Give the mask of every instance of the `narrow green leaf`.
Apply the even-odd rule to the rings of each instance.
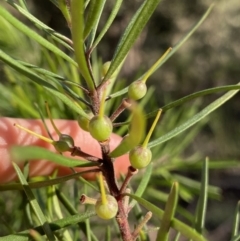
[[[141,180],[138,186],[136,192],[135,190],[135,195],[139,197],[141,197],[143,194],[146,188],[147,187],[151,177],[152,173],[153,166],[151,162],[145,169],[144,175],[141,178]],[[136,202],[135,200],[132,200],[130,204],[129,205],[129,209],[131,209],[135,206]]]
[[[240,238],[239,231],[240,215],[240,201],[238,201],[236,208],[234,217],[233,228],[231,238],[231,240],[235,240],[235,238],[239,237],[238,241]]]
[[[84,183],[89,186],[96,191],[99,191],[94,185],[84,179],[81,175],[92,172],[93,171],[100,170],[96,168],[97,169],[92,170],[82,171],[83,172],[78,172],[68,175],[56,178],[46,180],[42,181],[30,182],[28,183],[30,188],[32,189],[36,189],[49,186],[54,185],[60,184],[72,179],[77,178],[78,178]],[[22,190],[23,189],[21,184],[17,183],[8,183],[4,184],[0,184],[0,191],[18,190]]]
[[[23,187],[25,193],[28,198],[29,202],[35,213],[44,231],[44,232],[50,241],[54,241],[55,239],[55,238],[49,225],[40,207],[31,190],[25,178],[20,169],[16,163],[12,163],[15,170]]]
[[[200,193],[201,189],[201,184],[199,182],[187,177],[181,175],[175,174],[173,174],[172,177],[172,179],[178,181],[181,185],[181,187],[185,187],[192,190],[191,192],[198,193]],[[218,187],[210,185],[208,185],[207,192],[209,197],[219,199],[221,194],[221,189]]]
[[[220,92],[225,91],[235,90],[239,90],[240,89],[240,85],[238,84],[236,85],[230,85],[217,87],[211,88],[196,92],[192,94],[186,96],[170,103],[166,105],[161,108],[164,112],[168,110],[176,107],[182,105],[187,102],[197,98],[199,97],[203,97],[203,96]],[[147,114],[147,116],[148,118],[156,115],[156,114],[158,110],[157,110]]]
[[[76,58],[79,68],[80,72],[84,78],[88,86],[89,90],[94,90],[94,83],[89,70],[86,59],[84,47],[84,35],[83,37],[84,29],[84,0],[72,0],[71,3],[72,26],[72,36],[75,53]]]
[[[69,200],[69,197],[65,195],[62,191],[57,188],[56,191],[57,196],[59,200],[62,204],[64,208],[68,211],[69,214],[74,215],[78,214],[78,211],[75,207],[71,200]]]
[[[56,194],[56,187],[54,186],[49,186],[47,189],[47,200],[48,204],[47,208],[48,212],[48,218],[55,219],[62,219],[64,216],[61,209],[60,202]],[[62,240],[72,240],[70,233],[68,230],[63,230],[65,231],[61,232]],[[54,174],[58,173],[56,172],[56,170]],[[50,212],[50,208],[52,209]]]
[[[49,35],[55,40],[59,43],[61,44],[68,49],[72,51],[73,51],[73,48],[70,46],[71,42],[72,41],[65,36],[59,33],[58,33],[54,30],[42,22],[30,13],[30,12],[16,4],[16,3],[9,0],[8,1],[8,3],[16,9],[27,18],[37,26],[35,27],[37,27],[42,30]]]
[[[37,74],[36,74],[30,69],[24,66],[24,65],[12,58],[8,55],[2,51],[0,49],[0,59],[7,64],[28,78],[41,86],[42,86],[45,88],[55,96],[62,100],[63,102],[71,108],[82,116],[86,117],[88,118],[87,114],[84,112],[80,106],[81,105],[77,105],[70,99],[63,94],[58,91],[55,87],[48,82],[46,81]]]
[[[83,38],[86,39],[89,34],[92,30],[96,31],[98,24],[99,21],[105,4],[106,0],[91,0],[86,21],[86,24],[84,30]],[[94,39],[95,34],[92,35],[94,35],[93,38]]]
[[[66,96],[58,91],[52,89],[46,88],[46,89],[61,100],[68,106],[77,113],[84,117],[89,118],[88,116],[83,110],[80,105],[78,105],[71,99],[70,99]]]
[[[23,9],[27,10],[27,5],[25,0],[19,0],[19,4],[21,5]]]
[[[101,9],[100,10],[99,14],[98,12],[99,17],[97,18],[97,22],[93,27],[87,39],[87,41],[86,48],[89,56],[91,55],[92,51],[92,49],[90,49],[91,44],[92,45],[96,35],[97,30],[101,15],[102,15],[103,8],[105,4],[106,0],[103,0],[104,2]]]
[[[37,112],[32,108],[32,106],[27,105],[24,100],[15,93],[14,92],[13,90],[9,88],[4,86],[5,85],[0,84],[0,91],[2,94],[3,97],[4,95],[6,99],[8,99],[12,100],[12,104],[14,101],[20,108],[28,113],[28,115],[34,118],[38,118],[39,116]]]
[[[2,7],[0,5],[0,15],[5,19],[11,24],[19,30],[30,38],[33,39],[41,45],[49,50],[55,54],[61,57],[70,63],[76,66],[77,66],[77,63],[71,58],[66,54],[54,45],[38,34],[29,28],[24,24],[22,23],[7,11]]]
[[[199,91],[189,95],[185,96],[162,107],[161,108],[164,112],[175,107],[182,105],[187,102],[203,96],[220,92],[225,91],[240,89],[240,85],[225,85],[227,86],[223,86],[211,88]],[[125,88],[110,95],[109,95],[107,99],[110,99],[115,98],[124,94],[127,93],[128,89],[128,87]],[[155,110],[148,114],[147,113],[147,118],[149,118],[155,116],[158,110]]]
[[[188,33],[188,34],[183,37],[173,48],[170,53],[166,55],[162,61],[156,66],[152,72],[153,73],[163,65],[178,49],[186,42],[199,27],[211,12],[214,6],[214,4],[211,4],[205,13],[202,17],[194,26]],[[125,88],[111,95],[110,98],[114,98],[122,95],[128,92],[128,87]],[[140,77],[141,79],[146,73]],[[163,109],[162,107],[163,111],[165,111],[164,107]],[[157,114],[155,113],[155,111],[153,115]],[[194,97],[195,98],[199,96]],[[210,93],[205,93],[208,94]],[[110,72],[110,69],[109,70]],[[107,80],[107,77],[106,78]]]
[[[207,165],[209,165],[209,169],[225,169],[229,168],[240,167],[240,165],[239,161],[235,160],[226,159],[227,160],[213,160]],[[182,165],[181,163],[177,164],[177,166],[174,166],[178,169],[176,170],[193,170],[200,169],[202,166],[202,162],[200,161],[195,162],[197,163],[190,163]],[[170,168],[171,170],[171,167]]]
[[[207,204],[208,192],[208,181],[209,177],[208,168],[208,162],[209,162],[208,158],[206,158],[202,166],[202,172],[201,185],[200,194],[197,206],[197,212],[195,216],[195,227],[196,231],[202,234],[203,234],[204,229],[205,225],[205,220]]]
[[[113,58],[112,62],[108,71],[103,81],[106,81],[114,72],[126,57],[130,49],[142,31],[152,14],[161,0],[145,0],[133,17],[126,29],[119,43]]]
[[[232,239],[230,240],[233,241],[239,241],[240,239],[240,234],[238,235]]]
[[[85,233],[87,240],[88,241],[92,241],[91,238],[91,232],[90,221],[91,220],[87,219],[85,221],[85,229],[86,227]]]
[[[108,96],[108,99],[112,99],[120,96],[123,95],[128,92],[128,87],[127,87],[123,88],[123,89],[116,92]]]
[[[178,232],[175,237],[173,241],[178,241],[181,235],[181,234],[182,233]]]
[[[104,240],[109,241],[113,240],[111,238],[111,230],[110,226],[107,226],[106,229],[105,239]]]
[[[40,74],[41,74],[47,77],[51,77],[58,80],[66,80],[65,78],[57,74],[43,68],[41,68],[35,65],[19,60],[17,60],[18,63],[23,65],[24,66],[37,72]]]
[[[66,20],[68,24],[69,28],[71,28],[72,21],[70,11],[70,6],[67,4],[70,4],[70,1],[64,0],[58,0],[58,6]]]
[[[111,25],[117,14],[121,6],[123,0],[116,0],[115,3],[114,7],[111,12],[111,13],[104,26],[100,33],[96,39],[91,47],[91,53],[95,47],[96,47],[103,37]]]
[[[57,7],[59,7],[59,3],[58,0],[49,0]]]
[[[1,50],[0,51],[0,59],[7,64],[19,72],[23,74],[27,77],[33,80],[37,83],[42,86],[45,86],[49,88],[56,89],[55,87],[46,81],[30,70],[14,59]],[[0,8],[1,10],[1,6]]]
[[[188,238],[193,240],[194,241],[207,241],[204,237],[199,234],[193,229],[175,218],[174,217],[171,223],[171,227],[175,229],[181,233],[183,235]],[[153,213],[153,215],[156,215],[161,221],[165,212],[159,208],[146,200],[142,198],[132,194],[124,194],[134,199],[140,204]]]
[[[167,241],[168,239],[169,231],[171,224],[172,221],[175,214],[176,209],[178,201],[178,190],[179,188],[178,183],[175,182],[172,187],[166,204],[164,213],[162,219],[160,229],[159,229],[156,241]]]
[[[57,220],[51,223],[49,223],[49,227],[50,226],[52,231],[57,231],[67,227],[75,225],[81,222],[83,222],[87,219],[93,216],[95,216],[95,212],[84,212],[86,213],[73,215],[63,219]],[[8,235],[9,236],[0,237],[0,241],[28,241],[29,239],[29,234],[30,230],[28,230],[14,234]],[[43,235],[44,233],[42,227],[43,226],[40,226],[33,229],[37,231],[37,232]]]
[[[176,44],[168,55],[157,65],[153,71],[154,72],[164,64],[179,48],[186,42],[199,27],[201,25],[211,12],[214,6],[214,3],[210,5],[204,14],[201,18],[193,27],[180,41]]]
[[[98,164],[96,163],[91,163],[93,162],[79,160],[72,158],[66,157],[62,155],[55,153],[52,152],[44,148],[35,146],[13,146],[10,151],[13,159],[16,162],[24,161],[28,160],[31,161],[35,161],[40,159],[44,159],[49,160],[58,164],[61,165],[68,167],[84,167],[95,166]]]
[[[129,134],[125,137],[123,139],[120,143],[110,154],[110,156],[115,158],[116,157],[120,156],[126,153],[134,147],[138,145],[139,145],[143,138],[145,133],[145,128],[146,122],[144,116],[143,110],[142,110],[141,106],[133,103],[130,109],[132,112],[132,118],[131,120]]]
[[[149,143],[148,147],[150,148],[154,147],[171,139],[184,131],[192,126],[198,122],[225,103],[227,101],[235,95],[239,90],[233,90],[228,92],[213,102],[201,111],[195,115],[183,124],[177,127],[168,133],[161,137]]]

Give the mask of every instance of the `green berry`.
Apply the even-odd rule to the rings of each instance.
[[[108,61],[104,63],[102,67],[102,76],[104,77],[108,71],[109,67],[110,67],[111,61]]]
[[[105,204],[102,203],[102,199],[100,197],[97,201],[95,207],[96,214],[101,218],[104,219],[110,219],[115,217],[118,211],[118,204],[115,198],[114,197],[110,195],[106,195],[107,201],[107,203]]]
[[[93,138],[94,138],[99,141],[103,141],[108,140],[112,132],[113,127],[112,124],[111,120],[106,116],[100,117],[102,116],[95,116],[90,120],[89,125],[89,131]]]
[[[144,97],[147,91],[147,87],[145,83],[146,82],[140,81],[142,80],[137,80],[130,84],[129,88],[128,89],[128,95],[130,99],[134,100],[138,100]]]
[[[130,162],[133,167],[137,169],[141,169],[147,166],[150,162],[152,158],[152,153],[150,149],[141,146],[137,146],[139,147],[136,147],[130,151],[129,156]]]
[[[102,67],[102,77],[104,77],[107,73],[111,64],[111,61],[108,61],[104,63]],[[119,69],[120,65],[112,74],[110,78],[111,79],[116,78],[119,71]]]
[[[90,113],[87,113],[89,117],[89,118],[82,116],[79,115],[78,118],[78,123],[81,128],[86,131],[89,131],[89,122],[90,120],[93,116],[92,112],[88,112]]]
[[[61,134],[59,137],[59,141],[55,141],[53,144],[55,148],[58,152],[63,152],[70,151],[74,146],[74,141],[72,137],[68,135],[65,134]]]

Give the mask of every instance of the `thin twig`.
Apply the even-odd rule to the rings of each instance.
[[[118,204],[119,210],[117,217],[116,215],[116,220],[119,226],[120,231],[122,239],[122,240],[127,241],[133,241],[133,239],[130,228],[125,210],[123,199],[120,196],[120,200],[118,200]]]
[[[130,99],[123,99],[120,105],[119,106],[110,117],[110,120],[113,122],[125,109],[131,106],[131,104],[129,100]]]
[[[71,156],[78,156],[83,158],[91,162],[99,162],[100,165],[102,162],[103,161],[99,158],[91,155],[82,151],[81,151],[80,147],[76,147],[76,146],[72,149]]]
[[[128,171],[124,181],[120,189],[120,194],[124,193],[126,189],[128,184],[129,184],[130,181],[133,176],[134,175],[138,173],[138,169],[133,168],[135,167],[129,166],[128,169]]]
[[[152,216],[152,212],[149,211],[144,217],[143,219],[135,229],[133,233],[132,234],[133,240],[135,241],[137,238],[144,225],[150,220]]]

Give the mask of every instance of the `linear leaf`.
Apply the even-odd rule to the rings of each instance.
[[[84,35],[83,37],[84,31],[84,0],[72,0],[71,3],[72,26],[72,36],[73,44],[75,52],[76,59],[79,67],[80,72],[84,78],[89,88],[89,90],[94,90],[94,85],[93,80],[90,74],[89,68],[88,68],[85,54],[84,45]]]
[[[23,174],[20,169],[16,163],[13,163],[13,166],[18,176],[20,181],[23,186],[24,191],[27,196],[31,206],[33,209],[44,231],[44,232],[50,241],[54,241],[55,239],[55,238],[50,227],[48,222],[41,209],[40,206],[34,196]]]
[[[130,49],[142,31],[152,14],[161,0],[145,0],[133,17],[129,24],[128,25],[119,43],[115,53],[109,69],[103,81],[106,81],[114,72],[126,57]]]
[[[205,96],[206,95],[212,94],[224,91],[237,90],[239,90],[240,89],[240,85],[238,84],[236,85],[229,85],[217,87],[207,89],[196,92],[192,94],[186,96],[170,103],[160,108],[164,111],[164,112],[170,109],[174,108],[183,104],[194,99]],[[156,110],[152,112],[147,114],[147,118],[149,118],[155,116],[158,111],[159,110]]]
[[[52,85],[46,81],[30,70],[24,66],[16,60],[11,57],[1,50],[0,51],[0,59],[7,64],[19,72],[23,74],[27,77],[31,79],[37,83],[38,84],[42,86],[47,86],[45,87],[51,88],[56,90],[56,88]]]
[[[139,145],[143,138],[144,137],[145,129],[146,122],[144,116],[143,111],[140,105],[132,104],[132,105],[130,109],[132,112],[132,118],[131,120],[129,134],[125,137],[123,139],[120,143],[109,155],[112,157],[117,157],[123,155],[136,146]]]
[[[237,235],[237,236],[230,240],[233,241],[239,241],[240,239],[240,234]]]
[[[207,241],[204,237],[199,234],[193,229],[175,218],[174,217],[171,223],[171,227],[175,229],[181,233],[183,235],[188,238],[193,240],[194,241]],[[153,215],[155,215],[161,220],[162,220],[164,212],[164,211],[146,200],[133,194],[126,194],[124,195],[129,196],[134,199],[141,205],[145,207],[145,208],[153,213]]]
[[[150,148],[154,147],[171,139],[184,131],[192,126],[198,122],[225,103],[227,101],[235,95],[239,90],[233,90],[228,92],[213,102],[201,111],[195,115],[183,124],[177,127],[168,133],[161,137],[160,137],[153,141],[149,143],[148,147]]]
[[[81,179],[82,178],[84,183],[97,191],[99,191],[94,185],[87,181],[87,180],[81,177],[81,175],[95,171],[100,169],[95,168],[97,169],[86,170],[88,171],[77,172],[72,174],[59,177],[42,181],[28,182],[30,188],[33,189],[38,189],[44,187],[55,185],[65,182],[72,179],[77,178]],[[18,190],[22,190],[23,188],[21,184],[17,183],[8,183],[4,184],[0,184],[0,191]]]
[[[91,51],[96,47],[111,25],[117,14],[121,6],[123,0],[116,0],[115,3],[114,7],[111,12],[111,13],[104,26],[100,33],[96,39],[91,47]]]
[[[136,191],[135,190],[135,195],[139,197],[141,197],[143,194],[150,180],[152,172],[153,167],[152,163],[150,163],[145,170],[144,174],[141,178],[141,180]],[[129,208],[130,210],[135,206],[136,202],[135,200],[132,200],[130,204],[129,203]]]
[[[71,28],[72,21],[70,11],[70,1],[62,0],[58,0],[58,6],[66,20],[68,24],[68,27]]]
[[[31,116],[31,117],[38,118],[39,116],[36,110],[33,109],[32,106],[30,106],[24,102],[24,100],[15,93],[10,88],[3,86],[5,85],[0,84],[0,91],[2,94],[3,97],[4,95],[6,99],[9,99],[14,100],[15,103],[20,106],[20,108],[24,110],[27,114]]]
[[[238,236],[238,240],[240,239],[239,230],[240,214],[240,201],[238,201],[235,212],[233,225],[232,234],[232,239],[230,240],[235,240]]]
[[[186,42],[199,27],[207,17],[210,13],[212,10],[214,6],[214,4],[211,4],[205,13],[202,17],[193,27],[179,42],[175,45],[169,54],[167,54],[165,58],[154,68],[153,72],[154,72],[162,66],[177,50]],[[111,95],[110,97],[113,98],[117,97],[126,93],[127,93],[128,89],[128,87],[125,88]],[[141,78],[146,74],[144,74],[139,78]],[[164,110],[163,107],[162,109]]]
[[[56,91],[52,89],[46,88],[48,91],[52,93],[52,94],[60,99],[73,110],[77,112],[76,113],[80,114],[81,116],[89,118],[87,114],[83,111],[80,105],[76,105],[73,101],[63,94],[58,91]]]
[[[193,27],[178,43],[174,46],[169,54],[156,66],[154,71],[153,72],[155,71],[163,65],[178,49],[186,42],[199,27],[201,25],[211,12],[214,6],[214,3],[210,5],[204,14],[201,18]]]
[[[22,61],[18,60],[17,62],[28,68],[33,70],[49,78],[50,77],[51,77],[58,80],[66,80],[65,78],[61,76],[50,71],[43,68],[41,68],[35,65]]]
[[[57,7],[59,7],[59,3],[58,0],[49,0]]]
[[[95,212],[84,212],[86,213],[73,215],[63,219],[57,220],[51,223],[49,223],[50,226],[52,231],[57,231],[64,228],[83,222],[87,219],[93,216],[95,216]],[[7,235],[9,236],[0,237],[0,240],[3,241],[28,241],[29,239],[29,234],[30,230],[26,230],[15,234]],[[43,230],[41,226],[37,227],[33,229],[35,230],[41,234],[44,234]]]
[[[7,0],[9,4],[19,11],[21,13],[32,22],[40,29],[42,30],[49,35],[55,40],[59,43],[61,44],[68,49],[72,51],[73,51],[73,48],[69,45],[71,42],[72,41],[65,36],[61,34],[56,32],[56,31],[45,24],[38,19],[25,9],[16,4],[16,3],[9,0]]]
[[[0,49],[0,59],[7,64],[36,83],[45,88],[55,96],[62,100],[63,102],[79,114],[83,116],[88,117],[86,114],[79,105],[77,105],[70,99],[66,96],[60,92],[52,85],[48,82],[46,81],[38,75],[36,74],[30,69],[24,66],[24,65],[12,58],[8,55],[2,51]]]
[[[90,3],[89,9],[86,21],[86,24],[84,30],[83,38],[86,39],[89,34],[93,29],[95,33],[102,13],[106,0],[91,0]],[[94,39],[95,34],[92,35],[94,35],[93,38]]]
[[[161,223],[160,229],[159,229],[156,241],[167,241],[168,239],[169,230],[171,225],[171,223],[174,217],[177,205],[178,199],[178,191],[179,187],[178,183],[175,182],[172,186],[165,208],[165,209]]]
[[[66,157],[62,155],[55,153],[52,152],[44,148],[35,146],[15,146],[11,148],[11,154],[14,161],[16,162],[29,160],[30,161],[34,161],[37,159],[44,159],[49,160],[58,164],[61,165],[69,167],[75,167],[79,166],[84,167],[95,166],[98,164],[87,161],[79,160],[72,158]]]
[[[209,177],[208,168],[208,158],[205,159],[202,166],[202,172],[201,185],[200,194],[197,206],[197,212],[195,216],[195,228],[197,231],[198,232],[202,234],[204,230],[205,222],[206,210],[207,206],[208,190],[208,181]]]
[[[22,23],[12,15],[6,10],[4,8],[0,6],[0,15],[15,27],[30,38],[31,39],[33,39],[41,45],[57,55],[61,57],[70,63],[76,66],[77,66],[77,63],[71,58],[66,54],[54,45],[38,34],[32,30]]]

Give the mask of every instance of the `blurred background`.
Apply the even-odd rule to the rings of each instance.
[[[239,0],[220,1],[216,3],[213,11],[191,38],[150,78],[148,85],[154,85],[154,105],[160,107],[172,101],[197,91],[218,86],[236,84],[240,81],[240,4]],[[128,57],[121,73],[121,77],[130,83],[145,71],[165,52],[168,47],[176,45],[200,18],[212,2],[207,0],[199,1],[183,1],[173,0],[169,1],[163,0],[147,25]],[[237,95],[208,117],[202,124],[201,130],[189,142],[181,153],[181,158],[186,159],[200,152],[199,159],[207,156],[212,160],[223,160],[228,161],[239,160],[240,154],[240,94]],[[210,183],[222,188],[222,202],[209,201],[209,210],[207,216],[207,227],[213,231],[209,234],[211,240],[227,240],[229,236],[234,209],[240,196],[240,170],[234,167],[226,170],[211,171]],[[136,11],[142,1],[137,0],[133,1],[125,1],[114,23],[99,45],[97,55],[102,57],[102,62],[110,61],[120,37],[131,17]],[[55,30],[65,35],[70,36],[68,27],[59,10],[48,0],[27,0],[28,5],[35,16]],[[13,43],[6,42],[7,36],[0,30],[0,47],[28,61],[38,64],[42,61],[39,56],[34,56],[34,52],[38,50],[38,46],[31,43],[21,42],[18,36],[11,35]],[[199,100],[187,104],[181,110],[177,108],[166,114],[163,118],[160,128],[164,129],[172,115],[178,114],[179,118],[195,106],[200,109],[210,103],[223,93],[203,97]],[[104,10],[105,14],[101,20],[99,29],[101,29],[113,6],[113,1],[109,1]],[[14,113],[0,106],[0,115],[14,116]],[[199,172],[189,170],[186,175],[193,178],[199,178]],[[0,75],[3,82],[7,75],[0,61]],[[196,203],[191,204],[183,203],[190,211]],[[22,21],[32,26],[26,19],[17,14]],[[146,105],[147,112],[151,111],[151,105]],[[179,140],[184,137],[184,133]],[[12,13],[16,12],[11,9]]]

